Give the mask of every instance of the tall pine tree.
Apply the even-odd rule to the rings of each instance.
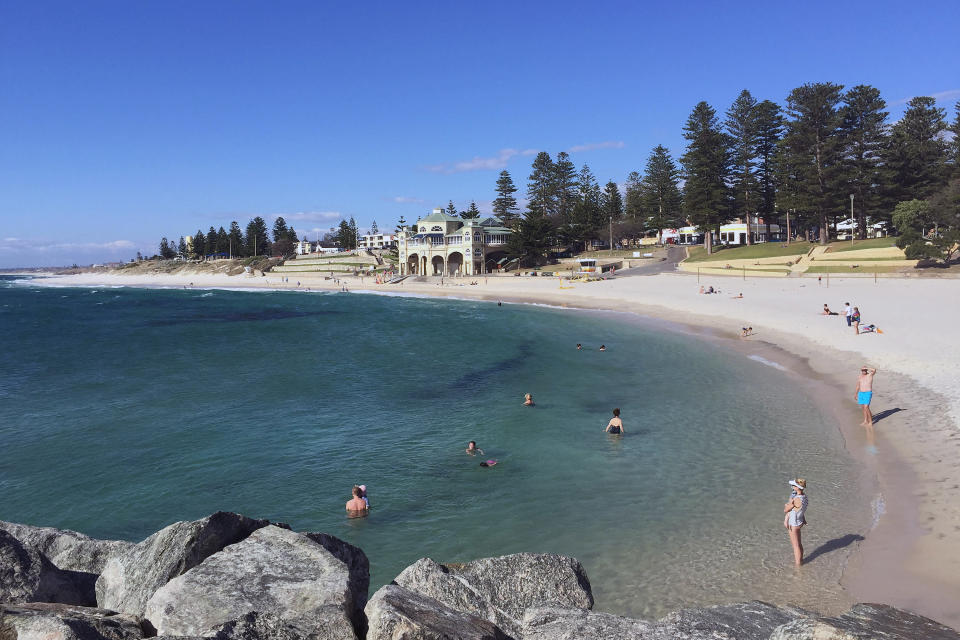
[[[863,240],[867,234],[867,217],[876,218],[880,212],[881,154],[887,142],[886,121],[888,114],[885,103],[878,89],[868,85],[856,85],[844,94],[841,110],[840,134],[843,151],[843,178],[848,190],[854,197],[854,214],[858,237]]]
[[[658,242],[662,242],[663,229],[669,227],[678,227],[682,221],[682,200],[679,184],[679,171],[665,146],[659,145],[651,151],[646,166],[646,172],[639,186],[638,196],[641,216],[647,229],[656,230]]]
[[[687,150],[680,160],[684,170],[684,208],[687,218],[703,232],[705,247],[708,254],[713,252],[712,232],[729,219],[730,199],[728,185],[730,161],[728,137],[722,132],[714,109],[703,100],[695,106],[684,127],[684,137],[688,142]]]
[[[628,174],[625,189],[625,215],[628,220],[635,221],[643,220],[642,185],[643,176],[637,171],[633,171]]]
[[[602,206],[604,213],[608,218],[612,218],[614,222],[619,222],[623,219],[624,213],[624,208],[623,199],[616,181],[611,180],[606,183],[602,196]]]
[[[244,247],[245,244],[242,232],[237,221],[232,221],[230,225],[230,229],[228,233],[228,254],[234,257],[241,257],[246,255]]]
[[[843,86],[830,83],[805,84],[793,90],[788,96],[786,110],[789,117],[785,142],[788,153],[792,156],[791,163],[796,170],[796,175],[799,204],[812,214],[819,228],[821,245],[828,244],[830,236],[828,221],[829,217],[844,212],[846,196],[838,186],[841,152],[839,131],[840,117],[838,108],[842,95]]]
[[[202,231],[199,228],[192,240],[192,251],[194,258],[201,259],[206,255],[206,239]]]
[[[552,159],[547,152],[539,152],[532,163],[532,170],[528,179],[527,190],[528,203],[525,218],[530,218],[531,216],[550,217],[556,213],[555,192],[555,173]]]
[[[518,218],[517,201],[513,194],[517,192],[517,188],[514,183],[508,171],[502,169],[496,184],[496,190],[497,196],[493,202],[493,214],[502,221],[505,226],[513,228]]]
[[[464,219],[476,219],[480,217],[480,212],[476,205],[475,201],[471,201],[470,205],[468,209],[459,213],[460,217]]]
[[[757,101],[748,90],[743,89],[727,113],[725,128],[731,144],[731,172],[735,215],[743,217],[747,226],[746,245],[752,244],[751,216],[756,208],[756,182],[755,159],[757,136]]]
[[[450,200],[447,207],[445,211],[446,214],[452,217],[457,217],[458,213],[456,207],[452,201]]]
[[[908,108],[901,119],[892,127],[890,143],[885,158],[889,191],[892,201],[925,200],[945,185],[947,174],[948,144],[942,135],[947,128],[945,109],[937,107],[933,97],[914,97],[908,104]]]
[[[270,255],[271,250],[266,222],[262,217],[257,216],[248,223],[245,234],[246,246],[246,252],[248,256]]]
[[[578,198],[578,182],[576,168],[566,152],[559,152],[553,167],[554,171],[553,188],[556,205],[556,214],[560,224],[569,222]]]
[[[783,133],[783,118],[780,106],[768,99],[756,104],[756,128],[757,132],[755,154],[757,165],[758,211],[763,217],[766,228],[766,236],[769,242],[771,236],[771,222],[776,213],[777,194],[776,161],[778,145]]]

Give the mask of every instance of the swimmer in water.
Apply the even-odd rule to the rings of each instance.
[[[367,503],[363,500],[361,488],[355,484],[352,489],[352,499],[346,503],[346,509],[348,517],[353,518],[363,517],[367,515],[369,510]]]
[[[475,455],[478,453],[483,454],[483,450],[478,448],[475,441],[471,440],[468,444],[467,448],[465,450],[466,453],[470,455]]]
[[[579,350],[582,350],[582,345],[581,343],[577,343],[576,347],[578,351]]]
[[[606,427],[604,431],[611,434],[618,435],[624,434],[625,432],[622,421],[620,417],[620,409],[616,407],[613,411],[613,416]]]
[[[599,351],[606,351],[606,349],[605,345],[601,345],[601,348],[600,346]]]
[[[524,406],[535,406],[535,404],[531,394],[527,393],[525,396]]]

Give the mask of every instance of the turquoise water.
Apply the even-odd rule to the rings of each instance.
[[[598,609],[633,615],[658,615],[679,606],[755,598],[812,605],[843,597],[837,584],[847,549],[819,553],[801,573],[793,571],[781,513],[789,478],[800,474],[810,479],[810,526],[805,530],[807,554],[833,539],[862,531],[870,516],[856,484],[860,470],[845,452],[833,418],[819,408],[797,376],[751,359],[749,350],[677,332],[629,316],[465,301],[333,293],[57,288],[18,283],[0,281],[0,519],[75,529],[96,536],[138,540],[176,520],[193,519],[222,508],[289,523],[297,530],[325,531],[362,547],[370,557],[374,589],[423,555],[450,562],[521,551],[559,552],[580,558],[592,579]],[[343,509],[353,483],[366,483],[373,509],[368,519],[347,520]],[[628,435],[621,438],[602,433],[613,406],[621,407]],[[500,465],[485,469],[462,451],[471,438]],[[537,406],[522,407],[523,393],[533,393]]]

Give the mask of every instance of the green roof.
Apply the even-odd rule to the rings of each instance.
[[[444,213],[432,213],[427,216],[419,220],[419,222],[464,222],[461,218],[455,216],[451,216]]]

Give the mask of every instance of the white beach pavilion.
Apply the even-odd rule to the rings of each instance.
[[[476,275],[496,271],[507,259],[506,245],[512,232],[498,218],[464,219],[446,214],[443,209],[437,208],[430,214],[418,220],[413,229],[404,229],[398,235],[400,275]]]

